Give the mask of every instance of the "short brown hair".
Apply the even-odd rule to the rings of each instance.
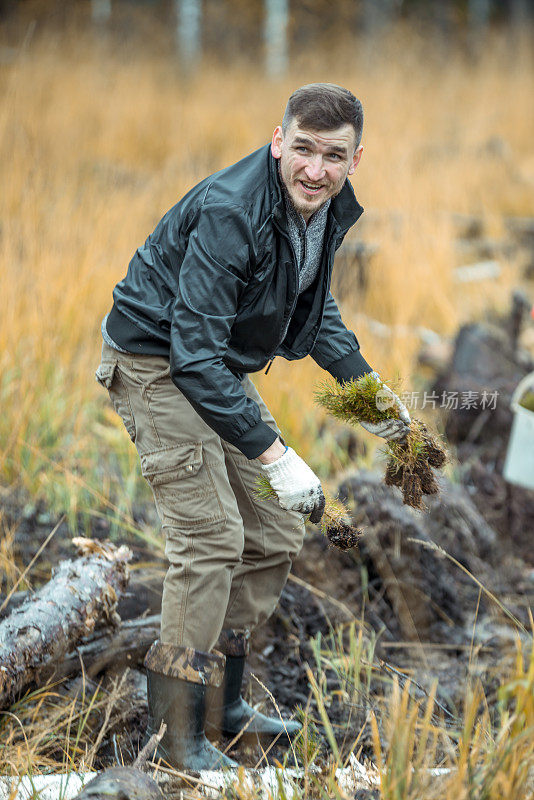
[[[286,107],[282,123],[284,133],[295,118],[299,126],[315,131],[334,130],[345,124],[351,124],[354,128],[356,139],[356,148],[359,144],[361,139],[363,126],[363,110],[361,102],[348,90],[335,84],[325,83],[313,83],[298,88],[290,97]]]

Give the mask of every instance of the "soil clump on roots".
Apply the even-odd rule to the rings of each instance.
[[[439,487],[432,470],[442,468],[447,460],[446,451],[436,435],[432,433],[424,423],[416,419],[412,419],[407,435],[402,441],[387,441],[387,461],[384,479],[386,486],[397,486],[402,489],[404,504],[417,509],[424,509],[423,495],[439,494]],[[325,381],[316,392],[316,401],[325,408],[335,417],[353,425],[365,422],[376,424],[391,419],[399,419],[399,410],[396,404],[390,403],[383,408],[380,401],[383,393],[391,395],[391,390],[385,390],[382,381],[375,374],[371,373],[341,384],[335,380]]]

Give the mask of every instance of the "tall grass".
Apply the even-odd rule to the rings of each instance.
[[[34,775],[56,771],[68,774],[72,771],[86,772],[93,769],[96,756],[104,738],[110,730],[131,716],[131,685],[127,685],[127,670],[121,677],[104,686],[87,680],[84,673],[66,690],[60,685],[52,683],[27,694],[11,707],[9,711],[0,713],[0,773],[11,776]]]
[[[366,290],[346,299],[343,310],[348,325],[357,311],[391,324],[422,325],[450,334],[461,319],[503,302],[515,273],[513,264],[503,264],[502,278],[469,292],[453,284],[454,232],[449,211],[482,214],[492,235],[500,233],[504,214],[533,215],[534,165],[531,146],[534,72],[530,52],[515,59],[497,37],[477,64],[452,51],[443,59],[407,31],[399,30],[389,44],[387,60],[369,60],[350,36],[329,49],[314,48],[313,57],[296,58],[286,79],[269,83],[253,65],[206,62],[198,73],[184,80],[164,48],[121,49],[120,43],[96,43],[90,33],[34,35],[0,74],[1,258],[0,379],[0,473],[3,484],[21,486],[35,499],[42,498],[53,508],[68,512],[72,524],[80,511],[101,506],[100,497],[115,498],[126,516],[141,485],[135,453],[92,376],[99,359],[101,318],[111,305],[111,289],[124,274],[131,255],[167,209],[198,180],[266,142],[279,121],[288,95],[299,83],[328,79],[348,86],[360,96],[365,107],[364,157],[352,181],[369,218],[356,231],[380,245]],[[317,436],[325,414],[313,405],[311,389],[323,373],[309,360],[291,365],[277,359],[269,375],[256,381],[288,439],[323,475],[344,462],[332,439]],[[357,331],[365,357],[385,375],[402,375],[407,388],[413,375],[417,338],[409,335],[379,342],[363,327]]]
[[[492,683],[497,687],[497,703],[490,702],[477,678],[469,678],[465,685],[465,697],[456,717],[445,719],[437,699],[437,681],[422,700],[407,673],[401,685],[396,675],[391,679],[374,655],[375,640],[362,637],[353,624],[332,632],[332,636],[311,642],[316,664],[308,670],[310,701],[300,715],[304,727],[285,757],[283,767],[299,766],[302,774],[280,774],[280,786],[273,798],[349,797],[336,770],[349,767],[355,754],[362,764],[361,745],[367,745],[366,771],[382,800],[532,800],[534,796],[534,653],[531,636],[516,643],[515,654],[503,652],[494,667]],[[0,771],[10,775],[82,772],[98,766],[98,748],[116,730],[120,743],[122,722],[132,717],[131,692],[124,678],[105,689],[99,684],[87,685],[82,676],[77,691],[64,692],[54,684],[38,690],[19,701],[7,714],[0,714]],[[220,796],[250,800],[266,794],[254,791],[241,770],[234,787]],[[333,709],[341,704],[351,711],[349,721],[362,728],[352,740],[341,724],[333,722]],[[334,674],[339,688],[334,690],[331,678]]]
[[[518,642],[515,662],[507,675],[502,670],[498,706],[494,712],[490,711],[482,687],[478,684],[467,686],[462,723],[456,731],[433,721],[435,687],[424,706],[410,698],[409,683],[401,690],[396,681],[380,715],[380,726],[373,711],[371,717],[375,757],[380,774],[381,800],[410,800],[414,798],[453,800],[516,800],[534,798],[534,653],[531,640],[527,652]],[[431,772],[439,767],[441,772]]]

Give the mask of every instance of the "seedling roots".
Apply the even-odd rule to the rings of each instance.
[[[347,551],[357,545],[362,533],[359,529],[352,525],[349,512],[339,498],[333,498],[329,493],[325,491],[326,506],[320,523],[321,531],[327,538],[331,545],[343,551]],[[256,493],[259,499],[265,500],[277,497],[266,476],[260,474],[256,481]]]
[[[439,494],[439,487],[432,468],[442,468],[447,460],[447,455],[436,435],[429,431],[426,425],[418,419],[413,419],[404,441],[387,441],[387,453],[388,457],[384,479],[386,485],[401,488],[404,503],[416,509],[424,509],[423,495]],[[334,416],[355,425],[361,421],[375,423],[398,417],[398,408],[393,404],[383,409],[377,401],[377,394],[383,387],[382,381],[374,375],[367,374],[355,380],[342,383],[333,380],[324,382],[316,392],[316,401],[323,406]]]

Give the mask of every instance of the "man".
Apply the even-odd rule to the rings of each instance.
[[[294,451],[285,445],[275,422],[247,374],[267,367],[277,355],[292,361],[309,355],[340,382],[371,372],[353,333],[345,327],[329,290],[334,253],[362,212],[348,180],[360,162],[363,114],[360,102],[347,90],[331,84],[313,84],[299,88],[289,100],[281,126],[276,128],[271,142],[243,160],[207,178],[186,194],[163,218],[131,260],[126,277],[115,287],[113,308],[103,322],[103,358],[96,377],[106,387],[140,455],[143,474],[151,486],[166,539],[169,568],[163,586],[161,636],[146,656],[150,735],[164,719],[168,728],[157,753],[174,766],[194,770],[236,764],[209,744],[204,729],[235,736],[242,728],[261,737],[296,734],[299,724],[269,718],[252,710],[240,696],[249,631],[272,614],[304,537],[304,516],[318,523],[325,505],[320,480]],[[367,428],[388,439],[405,436],[410,416],[394,394],[403,419]],[[264,472],[279,500],[259,501],[255,494],[256,477]]]

